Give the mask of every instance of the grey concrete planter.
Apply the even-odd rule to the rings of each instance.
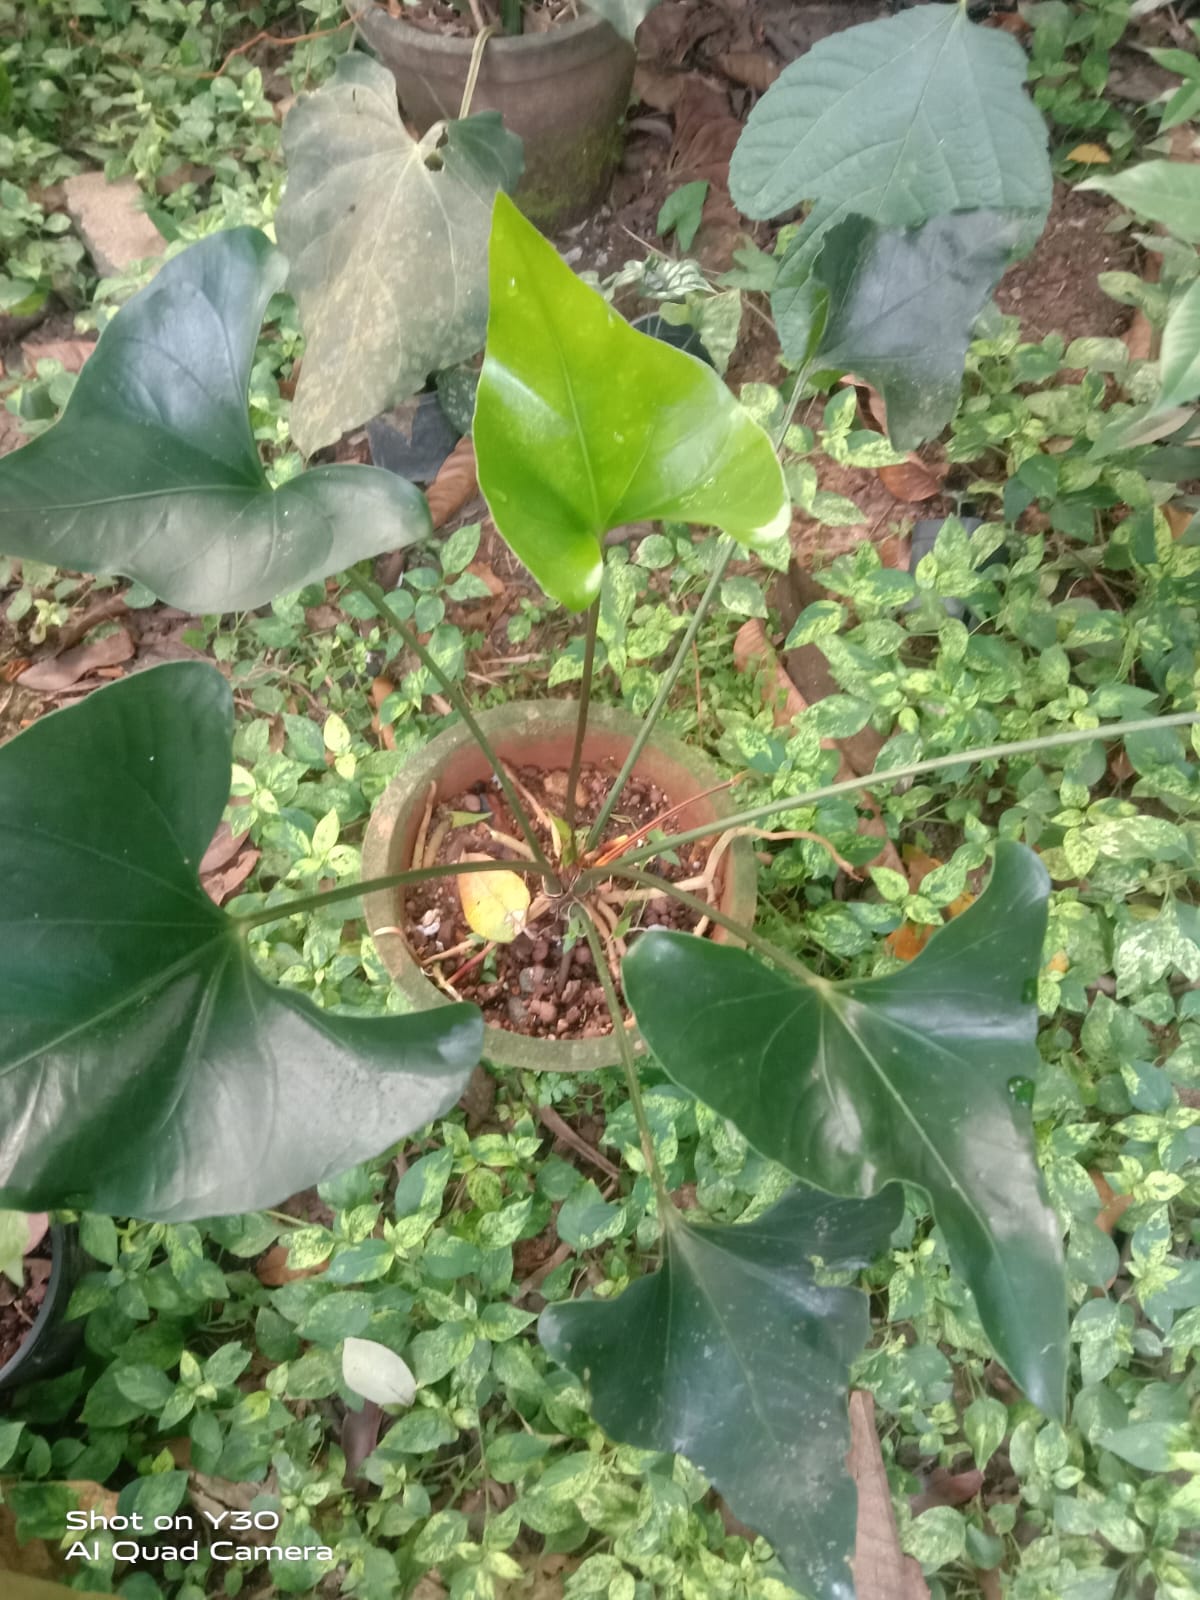
[[[372,812],[363,852],[363,878],[372,879],[408,870],[432,780],[439,800],[447,798],[490,776],[488,761],[461,723],[438,736],[389,786]],[[482,728],[499,755],[511,764],[561,770],[569,765],[577,707],[575,701],[516,702],[479,714]],[[528,1037],[490,1026],[485,1030],[484,1059],[495,1066],[528,1070],[588,1072],[615,1065],[619,1054],[613,1039],[562,1040]],[[402,934],[383,931],[404,926],[404,892],[400,889],[375,892],[364,898],[366,920],[382,959],[397,985],[419,1009],[454,1003],[424,976]],[[678,804],[720,783],[722,775],[701,755],[670,735],[655,735],[636,768]],[[616,773],[640,726],[639,719],[619,709],[592,707],[584,761]],[[721,907],[746,925],[753,922],[756,900],[756,867],[747,841],[738,839],[726,853]],[[672,827],[683,830],[727,815],[730,809],[725,793],[705,797],[672,819]],[[640,1037],[631,1031],[636,1050],[644,1049]]]

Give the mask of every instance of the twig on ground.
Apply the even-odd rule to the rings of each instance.
[[[598,1169],[614,1180],[619,1180],[620,1170],[568,1124],[562,1116],[551,1107],[538,1106],[537,1111],[538,1117],[548,1129]]]

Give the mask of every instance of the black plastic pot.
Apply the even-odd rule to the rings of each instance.
[[[52,1223],[50,1230],[52,1268],[45,1297],[32,1327],[16,1353],[0,1370],[0,1393],[55,1375],[70,1366],[82,1338],[83,1324],[81,1320],[66,1322],[66,1313],[74,1288],[83,1271],[87,1259],[80,1243],[78,1230],[74,1225]]]

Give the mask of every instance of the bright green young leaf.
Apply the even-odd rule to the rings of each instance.
[[[602,576],[601,541],[606,531],[630,522],[661,519],[717,526],[751,547],[768,544],[790,524],[787,494],[770,441],[708,365],[630,327],[576,276],[503,194],[495,205],[490,256],[490,307],[486,356],[478,392],[474,431],[480,483],[499,530],[548,595],[579,611],[598,598]]]
[[[936,217],[912,230],[889,229],[854,215],[827,231],[812,274],[828,295],[823,329],[812,358],[819,367],[849,371],[877,385],[886,403],[889,435],[895,446],[906,451],[939,434],[954,415],[961,392],[964,361],[975,322],[999,280],[1020,233],[1019,220],[983,210]]]
[[[1172,311],[1163,332],[1160,362],[1162,389],[1156,404],[1163,409],[1191,402],[1200,394],[1200,281],[1195,281]]]
[[[371,555],[429,536],[430,520],[425,500],[412,485],[383,470],[354,466],[321,466],[272,490],[260,463],[247,411],[247,393],[260,322],[286,271],[282,256],[253,228],[237,228],[205,238],[162,267],[153,281],[118,312],[80,375],[59,424],[0,462],[0,545],[5,553],[87,573],[119,573],[136,579],[168,603],[193,612],[216,613],[254,607]]]
[[[647,14],[657,6],[660,0],[585,0],[586,9],[602,17],[624,38],[632,43],[638,27]]]
[[[353,51],[340,57],[333,80],[299,100],[286,119],[283,138],[289,180],[276,220],[279,241],[290,262],[289,287],[298,304],[307,344],[291,416],[292,435],[305,455],[338,439],[344,432],[419,390],[430,372],[472,357],[483,345],[487,318],[487,244],[494,194],[515,184],[524,166],[521,140],[504,129],[498,112],[436,125],[417,143],[401,121],[392,72],[368,56]]]
[[[866,1299],[856,1290],[818,1285],[810,1262],[816,1256],[832,1271],[866,1266],[885,1246],[902,1213],[901,1191],[893,1185],[869,1201],[835,1200],[808,1190],[796,1190],[752,1223],[730,1227],[693,1225],[669,1214],[666,1259],[660,1271],[634,1283],[614,1301],[586,1301],[550,1306],[542,1314],[538,1334],[553,1356],[589,1382],[595,1418],[614,1439],[638,1448],[685,1454],[710,1478],[737,1515],[767,1536],[804,1592],[825,1600],[854,1600],[848,1562],[855,1540],[856,1495],[844,1466],[849,1437],[846,1409],[847,1371],[870,1331]]]
[[[1141,218],[1166,225],[1177,238],[1190,242],[1200,241],[1200,166],[1184,161],[1151,160],[1111,175],[1092,177],[1077,185],[1078,189],[1103,191]]]
[[[755,1148],[821,1189],[845,1195],[868,1195],[893,1179],[924,1186],[956,1269],[974,1291],[980,1318],[1000,1358],[1036,1404],[1053,1416],[1063,1412],[1067,1350],[1065,1278],[1059,1229],[1038,1173],[1025,1097],[1038,1067],[1034,997],[1046,921],[1047,873],[1026,847],[1001,841],[990,885],[974,905],[939,932],[916,960],[895,975],[838,984],[767,967],[744,951],[687,936],[655,932],[641,936],[623,964],[625,986],[643,1035],[672,1078],[735,1123]]]
[[[30,1210],[63,1206],[167,1221],[256,1210],[349,1168],[437,1116],[458,1098],[481,1049],[481,1020],[471,1006],[375,1020],[337,1016],[259,977],[238,924],[214,906],[198,884],[197,865],[216,829],[228,796],[233,716],[230,687],[210,665],[188,662],[155,667],[95,692],[80,705],[48,715],[0,749],[0,1192],[0,1203]]]
[[[830,35],[786,69],[753,109],[730,163],[730,186],[736,205],[751,218],[770,218],[808,201],[815,202],[802,234],[808,245],[837,220],[853,212],[890,227],[910,227],[947,212],[980,209],[1025,213],[1029,221],[1028,244],[1036,238],[1049,208],[1052,182],[1045,125],[1024,91],[1027,57],[1010,35],[970,23],[961,5],[923,5]]]

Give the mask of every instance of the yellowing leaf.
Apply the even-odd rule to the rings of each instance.
[[[529,891],[522,879],[511,871],[499,867],[493,872],[465,874],[458,879],[458,889],[464,915],[470,929],[482,938],[497,943],[510,943],[524,930],[530,902]],[[486,856],[466,856],[465,860],[488,860]]]
[[[1074,147],[1068,154],[1068,159],[1083,164],[1110,164],[1112,159],[1110,152],[1101,145],[1085,142]]]

